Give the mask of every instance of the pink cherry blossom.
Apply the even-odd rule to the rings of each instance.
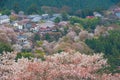
[[[100,69],[101,69],[106,66],[110,66],[107,64],[107,60],[103,58],[103,54],[102,53],[100,54],[88,55],[82,54],[78,52],[68,53],[64,52],[57,54],[46,56],[45,57],[45,61],[42,61],[39,59],[36,60],[36,59],[29,60],[25,58],[22,58],[17,61],[15,61],[15,55],[17,55],[13,52],[14,53],[7,53],[9,54],[4,53],[4,54],[0,56],[0,80],[120,80],[120,74],[118,73],[114,74],[108,73],[110,74],[104,73],[101,74],[96,72]]]

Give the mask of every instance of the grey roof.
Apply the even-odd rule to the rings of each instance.
[[[61,14],[53,14],[54,17],[61,17]]]
[[[7,19],[10,17],[6,15],[1,15],[0,18],[0,20]]]
[[[31,20],[33,22],[38,22],[43,18],[39,17],[36,17]]]
[[[54,27],[55,26],[54,22],[50,21],[46,21],[45,23],[40,24],[40,27]]]
[[[23,35],[17,37],[18,39],[27,38],[26,36],[21,36]]]
[[[49,14],[42,14],[42,18],[43,17],[49,16]]]
[[[119,19],[120,17],[120,12],[116,13],[115,14]]]
[[[29,15],[28,18],[32,19],[36,17],[40,17],[40,15],[36,15],[38,14],[34,15]]]

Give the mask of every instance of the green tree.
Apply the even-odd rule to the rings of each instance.
[[[35,41],[39,41],[40,39],[40,35],[39,34],[35,34],[34,37],[34,38]]]
[[[78,23],[80,23],[80,18],[75,16],[74,16],[69,19],[69,20],[71,24]]]
[[[13,9],[13,11],[14,9],[16,13],[18,13],[20,9],[19,3],[17,1],[15,4],[14,2]]]
[[[61,22],[60,21],[60,18],[58,17],[56,18],[55,18],[54,22],[57,23]]]
[[[1,13],[4,15],[10,15],[10,10],[6,9],[4,9]]]
[[[61,14],[62,18],[63,21],[67,21],[69,18],[68,14],[65,12],[64,12]]]
[[[16,57],[16,60],[18,60],[18,59],[23,57],[26,58],[30,59],[34,57],[35,56],[31,53],[27,52],[21,52],[23,53],[18,53]]]
[[[51,38],[49,34],[47,33],[45,36],[45,40],[50,41],[51,41]]]
[[[100,20],[99,18],[83,18],[85,19],[81,19],[81,24],[83,25],[84,29],[90,30],[94,30],[98,24],[99,24]]]
[[[44,52],[40,50],[36,50],[35,53],[35,57],[40,58],[43,60],[44,60],[44,58],[45,52]]]
[[[1,55],[3,51],[9,52],[13,51],[10,44],[5,44],[7,43],[0,42],[0,53]]]
[[[108,58],[108,63],[112,66],[108,68],[110,69],[109,70],[113,72],[113,73],[116,72],[120,72],[120,69],[119,71],[118,66],[120,66],[120,41],[119,43],[120,39],[120,30],[115,30],[113,31],[109,31],[109,35],[107,36],[101,36],[97,39],[94,39],[86,40],[86,44],[96,52],[101,52],[105,53],[105,57]]]
[[[36,5],[37,4],[31,4],[27,11],[28,15],[29,14],[39,13],[38,9]]]
[[[74,16],[69,19],[69,20],[71,24],[78,23],[82,25],[84,29],[88,30],[89,31],[93,31],[100,22],[100,18],[95,18],[97,17],[93,18],[81,18]]]

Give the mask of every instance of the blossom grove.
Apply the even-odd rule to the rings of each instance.
[[[55,54],[51,56],[45,56],[45,61],[42,61],[38,59],[34,59],[28,60],[27,58],[23,58],[16,61],[15,60],[16,53],[14,52],[10,53],[4,53],[4,54],[0,56],[0,80],[120,80],[120,74],[118,73],[117,73],[113,75],[109,73],[110,74],[105,73],[99,74],[101,73],[97,73],[97,71],[107,66],[109,66],[106,59],[103,59],[103,54],[99,54],[89,55],[82,54],[78,52],[74,52],[70,53],[63,52],[59,54]]]

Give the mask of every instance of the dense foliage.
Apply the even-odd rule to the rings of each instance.
[[[118,68],[120,65],[120,41],[119,43],[120,39],[120,31],[118,30],[114,30],[116,31],[109,31],[109,33],[105,36],[106,35],[102,36],[101,36],[97,39],[92,39],[86,40],[86,42],[90,48],[91,48],[96,52],[101,52],[105,53],[105,57],[109,58],[108,59],[108,61],[112,66],[112,68],[109,68],[114,72],[120,72],[120,70],[115,70],[117,66]]]
[[[12,50],[11,45],[1,42],[0,43],[0,54],[4,51],[5,51],[8,52],[6,51],[11,52]]]
[[[48,12],[52,13],[50,12],[58,12],[56,11],[60,12],[59,11],[63,12],[65,11],[69,13],[73,13],[77,15],[80,15],[82,9],[82,14],[83,16],[89,14],[93,13],[91,11],[95,10],[100,11],[104,9],[106,9],[118,2],[120,1],[118,0],[73,0],[75,1],[71,0],[51,0],[53,1],[45,0],[20,0],[18,3],[18,0],[0,0],[0,9],[14,9],[17,13],[20,10],[22,10],[26,12],[27,13],[35,13]],[[43,9],[41,8],[44,7]]]
[[[89,31],[93,31],[96,27],[98,24],[99,26],[100,20],[101,19],[96,17],[92,18],[83,18],[75,17],[71,17],[70,19],[70,23],[73,24],[77,23],[81,25],[82,27],[83,25],[83,28]]]

